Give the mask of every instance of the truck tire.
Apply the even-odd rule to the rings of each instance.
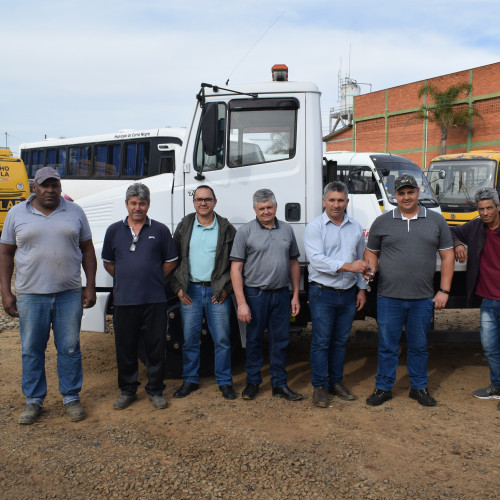
[[[183,366],[182,351],[183,335],[180,308],[180,304],[177,299],[167,302],[167,319],[166,336],[167,340],[166,345],[166,378],[182,378]],[[207,377],[213,375],[214,371],[214,345],[205,320],[204,318],[202,332],[200,339],[200,367],[198,372],[200,377]]]

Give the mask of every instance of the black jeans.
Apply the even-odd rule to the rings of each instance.
[[[165,375],[166,328],[167,320],[165,302],[156,304],[145,304],[129,306],[115,306],[113,318],[118,375],[118,384],[122,394],[129,395],[135,395],[138,384],[138,353],[139,339],[143,339],[145,350],[148,382],[144,388],[149,395],[162,395],[165,386],[163,382]]]

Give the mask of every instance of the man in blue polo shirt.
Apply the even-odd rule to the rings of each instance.
[[[150,219],[147,215],[150,205],[150,191],[144,184],[136,183],[127,188],[125,204],[129,214],[124,220],[114,223],[107,229],[102,250],[102,257],[106,271],[113,277],[114,287],[114,327],[119,386],[121,394],[113,405],[115,409],[124,409],[137,399],[136,392],[138,383],[138,347],[140,338],[143,339],[146,357],[148,382],[145,389],[154,408],[159,409],[167,408],[168,404],[163,396],[165,367],[166,327],[166,294],[163,280],[176,266],[177,252],[169,229],[160,222]]]

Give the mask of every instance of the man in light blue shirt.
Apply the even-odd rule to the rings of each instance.
[[[200,185],[193,195],[194,212],[184,217],[177,227],[173,237],[178,249],[180,263],[170,278],[171,288],[177,295],[181,303],[181,316],[184,336],[183,351],[183,383],[173,395],[177,398],[183,398],[199,388],[200,345],[203,317],[205,316],[214,344],[216,381],[224,399],[236,399],[232,383],[230,338],[231,302],[232,287],[230,276],[230,264],[229,257],[236,231],[226,218],[220,216],[214,211],[217,201],[214,191],[210,186]]]
[[[365,247],[364,235],[360,224],[346,215],[345,211],[349,202],[347,186],[343,182],[333,181],[324,188],[323,197],[324,212],[307,225],[304,234],[304,243],[306,255],[309,262],[309,303],[312,320],[312,336],[311,351],[312,383],[314,388],[313,405],[320,407],[328,407],[328,392],[346,400],[352,400],[356,398],[343,384],[343,367],[347,342],[356,312],[364,307],[366,300],[366,284],[361,274],[366,271],[368,266],[362,258]]]

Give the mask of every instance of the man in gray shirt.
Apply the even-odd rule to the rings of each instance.
[[[363,275],[367,278],[379,271],[377,314],[379,339],[378,362],[375,391],[366,400],[367,404],[377,406],[392,398],[391,389],[395,382],[398,363],[398,349],[403,327],[405,328],[408,345],[407,364],[411,385],[409,396],[423,406],[433,406],[437,403],[429,393],[427,386],[427,336],[431,323],[434,309],[444,309],[448,300],[454,268],[454,255],[451,234],[445,219],[439,214],[418,205],[419,187],[414,177],[406,173],[395,180],[397,208],[378,217],[372,224],[364,256],[369,268]],[[441,280],[439,292],[435,293],[433,287],[437,250],[441,258]]]
[[[302,395],[294,392],[287,386],[286,353],[290,335],[289,328],[290,306],[289,284],[292,283],[291,315],[295,316],[300,312],[299,293],[300,269],[298,260],[299,252],[294,234],[290,225],[276,218],[277,204],[273,192],[267,189],[262,189],[253,194],[253,203],[256,219],[245,224],[237,231],[230,256],[231,263],[231,279],[238,306],[238,319],[247,323],[246,336],[246,360],[247,384],[242,394],[243,399],[254,399],[258,392],[262,379],[260,371],[263,364],[262,344],[264,331],[267,327],[269,338],[269,353],[272,390],[273,396],[285,398],[290,401],[302,399]]]
[[[62,198],[60,176],[51,166],[37,170],[34,180],[34,194],[28,200],[13,207],[7,215],[1,238],[0,265],[0,276],[3,306],[6,313],[14,317],[19,316],[20,333],[22,348],[22,388],[26,398],[26,406],[19,418],[19,424],[33,424],[40,415],[47,389],[45,373],[45,353],[51,326],[57,351],[57,368],[59,380],[59,389],[70,421],[75,422],[84,419],[85,415],[79,399],[83,376],[79,337],[83,308],[91,308],[96,302],[95,285],[96,259],[89,225],[83,210],[77,205]],[[15,285],[17,297],[11,292],[11,281],[16,257],[16,276]],[[82,293],[80,265],[84,269],[88,283]]]

